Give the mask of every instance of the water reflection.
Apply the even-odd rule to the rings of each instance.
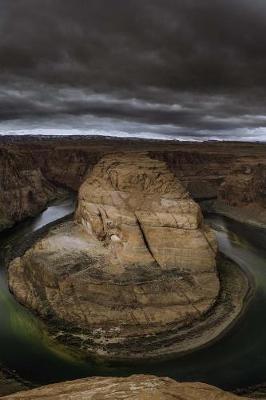
[[[32,231],[39,229],[44,226],[51,222],[59,219],[73,212],[74,210],[75,201],[74,196],[73,198],[69,198],[57,204],[53,204],[38,217],[33,220],[31,226],[28,228]]]

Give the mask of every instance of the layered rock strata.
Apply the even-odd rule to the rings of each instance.
[[[251,203],[256,203],[262,206],[266,206],[266,165],[260,164],[252,167],[248,165],[244,165],[240,167],[234,169],[230,175],[226,177],[226,178],[219,188],[218,193],[218,197],[230,206],[246,206]]]
[[[57,197],[59,191],[50,183],[46,180],[38,166],[33,161],[31,157],[25,158],[21,155],[12,152],[0,150],[0,231],[11,226],[16,222],[20,221],[26,217],[34,215],[42,210],[47,204],[51,200]]]
[[[114,358],[138,358],[163,355],[179,351],[178,342],[182,334],[193,342],[193,335],[187,330],[197,324],[201,325],[216,304],[221,289],[216,267],[217,242],[212,230],[204,224],[199,206],[195,203],[163,162],[149,158],[146,154],[118,153],[102,157],[81,187],[74,221],[63,224],[53,230],[43,239],[39,241],[20,258],[14,259],[9,268],[9,286],[20,302],[34,310],[43,317],[61,321],[65,332],[69,332],[86,352]],[[235,295],[242,294],[241,277]]]
[[[10,195],[7,202],[4,198],[2,204],[6,209],[1,217],[3,222],[0,230],[13,223],[29,216],[36,207],[35,197],[39,198],[40,190],[44,192],[48,182],[77,191],[91,169],[103,155],[118,148],[124,151],[139,151],[144,148],[154,158],[165,161],[170,169],[188,190],[194,199],[199,200],[214,199],[218,197],[221,202],[228,207],[239,209],[250,207],[265,213],[265,192],[263,201],[262,193],[265,189],[265,172],[263,177],[260,172],[266,168],[266,144],[234,143],[227,142],[223,143],[187,143],[140,140],[124,140],[116,138],[66,137],[24,137],[4,136],[0,138],[0,182],[8,176],[12,185],[17,178],[17,173],[26,169],[36,171],[42,175],[43,185],[30,185],[33,198],[29,197],[29,206],[25,207],[23,201],[16,203],[16,213],[12,211],[13,206]],[[247,175],[256,175],[254,184],[246,185],[247,195],[243,195],[242,186],[238,182],[243,180],[243,174],[244,170],[244,180],[247,180]],[[8,170],[1,168],[3,161],[8,166]],[[6,163],[6,159],[12,159],[12,166]]]
[[[235,168],[232,172],[224,181],[218,189],[218,200],[206,205],[207,209],[223,215],[226,215],[241,222],[246,222],[265,228],[266,226],[266,165],[261,163],[253,166],[243,165]]]
[[[201,400],[237,400],[241,397],[228,393],[209,385],[201,383],[180,383],[168,378],[160,378],[153,376],[136,375],[126,378],[103,378],[99,377],[83,379],[61,383],[54,384],[23,392],[21,392],[8,396],[2,398],[8,400],[18,399],[21,400],[35,400],[39,399],[54,400],[112,400]]]

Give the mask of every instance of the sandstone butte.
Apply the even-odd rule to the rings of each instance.
[[[214,233],[204,222],[200,208],[190,197],[184,188],[163,162],[150,158],[146,154],[116,153],[102,157],[79,189],[78,203],[74,219],[50,230],[46,236],[34,244],[23,256],[12,261],[9,268],[9,284],[12,291],[20,302],[48,321],[56,321],[60,327],[58,337],[71,343],[71,339],[89,354],[124,359],[158,356],[177,351],[176,344],[185,339],[193,340],[193,334],[189,330],[207,318],[215,304],[220,292],[220,283],[216,267],[217,242]],[[232,291],[235,296],[241,289],[241,277],[236,276],[238,283]],[[224,313],[231,316],[234,312],[226,307],[221,307]],[[211,330],[211,322],[207,328]]]
[[[101,377],[89,378],[54,384],[23,392],[3,397],[3,400],[11,400],[15,399],[24,400],[38,400],[42,399],[51,400],[124,400],[205,400],[231,400],[244,399],[203,383],[179,383],[169,378],[159,378],[154,376],[138,375],[134,375],[127,378],[109,378]]]

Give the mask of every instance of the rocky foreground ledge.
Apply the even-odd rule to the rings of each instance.
[[[203,345],[214,339],[224,331],[241,312],[249,288],[247,279],[237,267],[228,261],[219,258],[218,271],[216,266],[217,244],[214,233],[204,222],[200,208],[190,197],[186,190],[169,170],[164,162],[153,159],[142,153],[115,153],[104,157],[98,162],[81,187],[79,193],[78,205],[74,220],[60,225],[50,231],[46,237],[36,243],[21,257],[14,260],[9,267],[9,283],[12,291],[20,302],[47,320],[58,338],[65,342],[74,344],[90,355],[123,360],[171,356]]]
[[[3,399],[8,400],[16,399],[21,400],[39,400],[43,399],[50,400],[127,400],[221,400],[231,400],[244,399],[203,383],[179,383],[169,378],[159,378],[154,376],[136,375],[126,378],[103,378],[99,377],[83,379],[49,385],[28,391],[18,393],[8,396],[2,397]]]

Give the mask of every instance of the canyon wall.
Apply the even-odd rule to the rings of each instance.
[[[265,209],[266,167],[266,144],[224,143],[171,143],[155,141],[132,141],[115,139],[83,138],[34,138],[20,139],[4,137],[0,139],[0,230],[12,225],[13,223],[38,212],[53,198],[57,195],[57,188],[61,187],[76,191],[102,155],[115,151],[147,151],[151,157],[164,161],[175,175],[189,191],[194,199],[199,200],[217,199],[230,207],[245,207],[251,205],[257,207],[261,210]]]
[[[233,168],[230,174],[226,176],[224,180],[218,189],[218,197],[223,200],[227,204],[234,207],[252,204],[253,202],[265,207],[266,202],[266,164],[260,163],[252,165],[247,163],[245,164],[239,165]]]
[[[10,151],[0,148],[0,231],[11,226],[15,223],[22,220],[27,217],[32,216],[44,209],[48,202],[56,198],[60,191],[48,180],[44,176],[40,167],[30,153],[21,155],[19,151]]]

